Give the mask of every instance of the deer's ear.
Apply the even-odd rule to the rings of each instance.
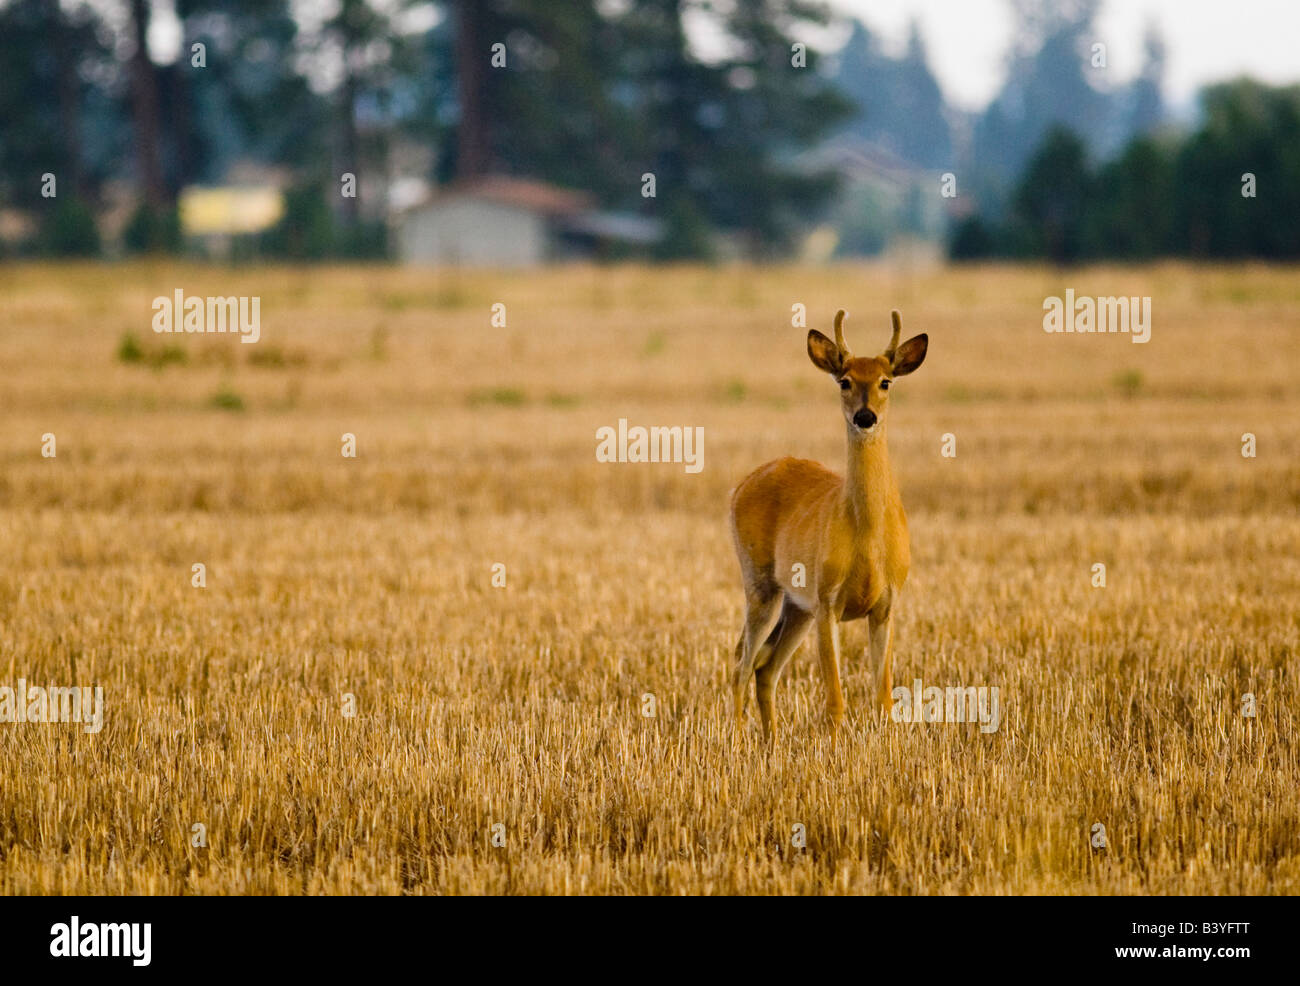
[[[908,340],[899,346],[892,361],[892,370],[895,376],[899,376],[914,372],[922,363],[926,355],[928,346],[928,336],[923,333]]]
[[[823,334],[816,330],[809,330],[807,344],[809,357],[814,365],[825,372],[836,375],[841,372],[843,363],[842,356],[838,346],[831,340]]]

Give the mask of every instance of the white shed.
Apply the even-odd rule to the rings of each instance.
[[[403,262],[442,265],[488,266],[531,266],[555,259],[562,253],[561,230],[565,221],[584,212],[589,204],[585,195],[540,182],[500,176],[449,185],[433,196],[404,210],[398,220],[396,234],[398,255]]]

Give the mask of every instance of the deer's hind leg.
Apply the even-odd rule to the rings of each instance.
[[[756,587],[751,591],[747,590],[746,601],[745,624],[736,647],[736,664],[732,677],[732,685],[735,715],[738,726],[743,726],[749,683],[759,662],[760,652],[768,647],[767,641],[760,645],[772,630],[784,595],[778,587],[769,584]]]
[[[798,607],[787,597],[784,602],[780,619],[764,645],[756,671],[756,696],[762,720],[765,737],[769,743],[773,742],[775,734],[775,723],[773,707],[773,693],[782,671],[806,636],[813,621],[813,614]]]

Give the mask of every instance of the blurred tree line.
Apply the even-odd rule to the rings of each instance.
[[[970,152],[961,171],[972,209],[953,225],[947,250],[953,259],[1044,258],[1060,263],[1106,258],[1137,260],[1161,256],[1282,258],[1300,256],[1300,229],[1295,222],[1300,196],[1300,87],[1276,88],[1243,79],[1202,89],[1199,122],[1190,134],[1166,126],[1161,88],[1166,48],[1153,29],[1145,34],[1143,68],[1128,86],[1106,89],[1098,84],[1108,70],[1107,53],[1093,25],[1101,0],[1012,0],[1017,25],[1004,88],[973,122]]]
[[[221,182],[235,160],[281,167],[291,175],[282,222],[251,246],[258,252],[294,257],[379,256],[385,252],[385,203],[372,201],[376,189],[384,192],[395,154],[414,145],[435,149],[427,178],[470,179],[489,173],[515,174],[586,191],[605,207],[650,212],[666,221],[665,256],[706,253],[714,229],[731,232],[759,253],[786,249],[805,215],[820,208],[834,189],[835,176],[794,165],[792,153],[818,139],[852,108],[818,70],[819,54],[808,49],[796,67],[791,49],[801,25],[828,22],[826,5],[805,0],[736,0],[717,15],[726,36],[727,54],[704,62],[687,42],[686,20],[701,5],[687,0],[651,0],[618,6],[594,0],[451,0],[378,6],[363,0],[343,0],[319,23],[295,19],[291,0],[174,0],[181,36],[179,54],[170,64],[155,64],[146,41],[154,13],[149,0],[70,6],[55,0],[0,0],[0,192],[3,202],[39,218],[40,230],[28,248],[56,254],[94,254],[101,247],[93,218],[110,181],[130,180],[141,194],[122,238],[127,251],[179,250],[178,194],[186,185]],[[358,197],[339,194],[344,174],[357,175]],[[42,174],[58,176],[58,196],[42,196]],[[656,198],[641,197],[642,174],[655,174]],[[504,45],[504,66],[489,62],[497,43]]]
[[[1203,124],[1189,136],[1137,136],[1109,161],[1094,164],[1084,141],[1069,128],[1052,127],[1027,163],[1002,218],[973,214],[956,225],[948,250],[953,259],[1044,258],[1060,263],[1106,258],[1138,260],[1164,256],[1284,259],[1300,256],[1300,86],[1277,88],[1244,79],[1209,87],[1202,93]]]
[[[302,258],[385,256],[391,179],[416,171],[437,183],[501,173],[587,191],[604,208],[655,216],[667,227],[658,250],[662,258],[709,256],[721,231],[754,257],[786,254],[815,223],[832,223],[847,253],[878,252],[896,232],[937,236],[950,218],[953,257],[1049,257],[1063,261],[1096,257],[1296,255],[1297,136],[1295,91],[1236,81],[1203,93],[1203,120],[1189,137],[1162,130],[1164,43],[1149,31],[1142,70],[1130,83],[1109,85],[1092,26],[1101,0],[1010,0],[1016,24],[1005,84],[984,111],[965,113],[945,104],[917,27],[894,57],[859,23],[838,55],[827,59],[806,42],[813,28],[832,22],[825,3],[808,0],[564,0],[339,0],[330,7],[279,0],[173,0],[179,49],[160,64],[145,42],[158,15],[150,0],[0,0],[0,215],[17,210],[36,224],[20,249],[51,255],[95,255],[114,190],[129,186],[134,204],[119,239],[126,252],[183,250],[177,204],[182,188],[229,183],[234,169],[249,162],[278,173],[286,211],[276,228],[238,243],[236,252]],[[688,39],[694,18],[711,20],[716,48],[702,59]],[[961,198],[936,204],[937,175],[950,171],[960,177]],[[1258,199],[1240,196],[1245,173],[1255,174]],[[357,196],[341,194],[341,176],[356,175]],[[655,175],[656,198],[640,194],[646,173]],[[57,176],[58,195],[48,198],[46,174]],[[818,153],[847,141],[847,154]],[[505,64],[491,61],[499,43]]]

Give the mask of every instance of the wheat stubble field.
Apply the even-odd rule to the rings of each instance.
[[[93,736],[74,724],[0,723],[0,891],[7,893],[1300,893],[1300,518],[1300,277],[1294,269],[1186,267],[897,271],[882,267],[690,269],[588,268],[491,274],[355,268],[252,270],[140,264],[123,267],[0,267],[0,682],[104,686],[105,728]],[[836,387],[810,365],[790,310],[798,302],[823,332],[841,305],[851,346],[874,353],[888,340],[888,308],[902,308],[906,333],[929,332],[927,364],[895,388],[888,441],[911,524],[914,568],[899,610],[895,684],[999,686],[1002,726],[888,723],[871,710],[873,674],[856,624],[845,636],[848,732],[830,748],[815,660],[801,649],[777,693],[783,742],[765,756],[752,703],[746,733],[734,732],[725,688],[743,602],[725,518],[729,488],[760,462],[791,452],[844,468]],[[1152,296],[1153,338],[1049,336],[1041,328],[1043,298],[1065,291]],[[150,301],[180,287],[188,294],[261,296],[262,340],[153,334]],[[704,426],[704,466],[597,463],[595,431],[622,418],[641,425]],[[1242,458],[1242,433],[1257,435],[1258,457]],[[191,587],[192,564],[207,565],[207,588]],[[57,435],[57,457],[41,458],[43,434]],[[341,456],[342,434],[357,436],[357,458]],[[1107,565],[1107,587],[1091,586],[1094,563]],[[956,458],[939,455],[944,433],[956,436]],[[1242,694],[1256,695],[1257,717],[1242,717]],[[507,328],[489,324],[496,302],[506,305]]]

